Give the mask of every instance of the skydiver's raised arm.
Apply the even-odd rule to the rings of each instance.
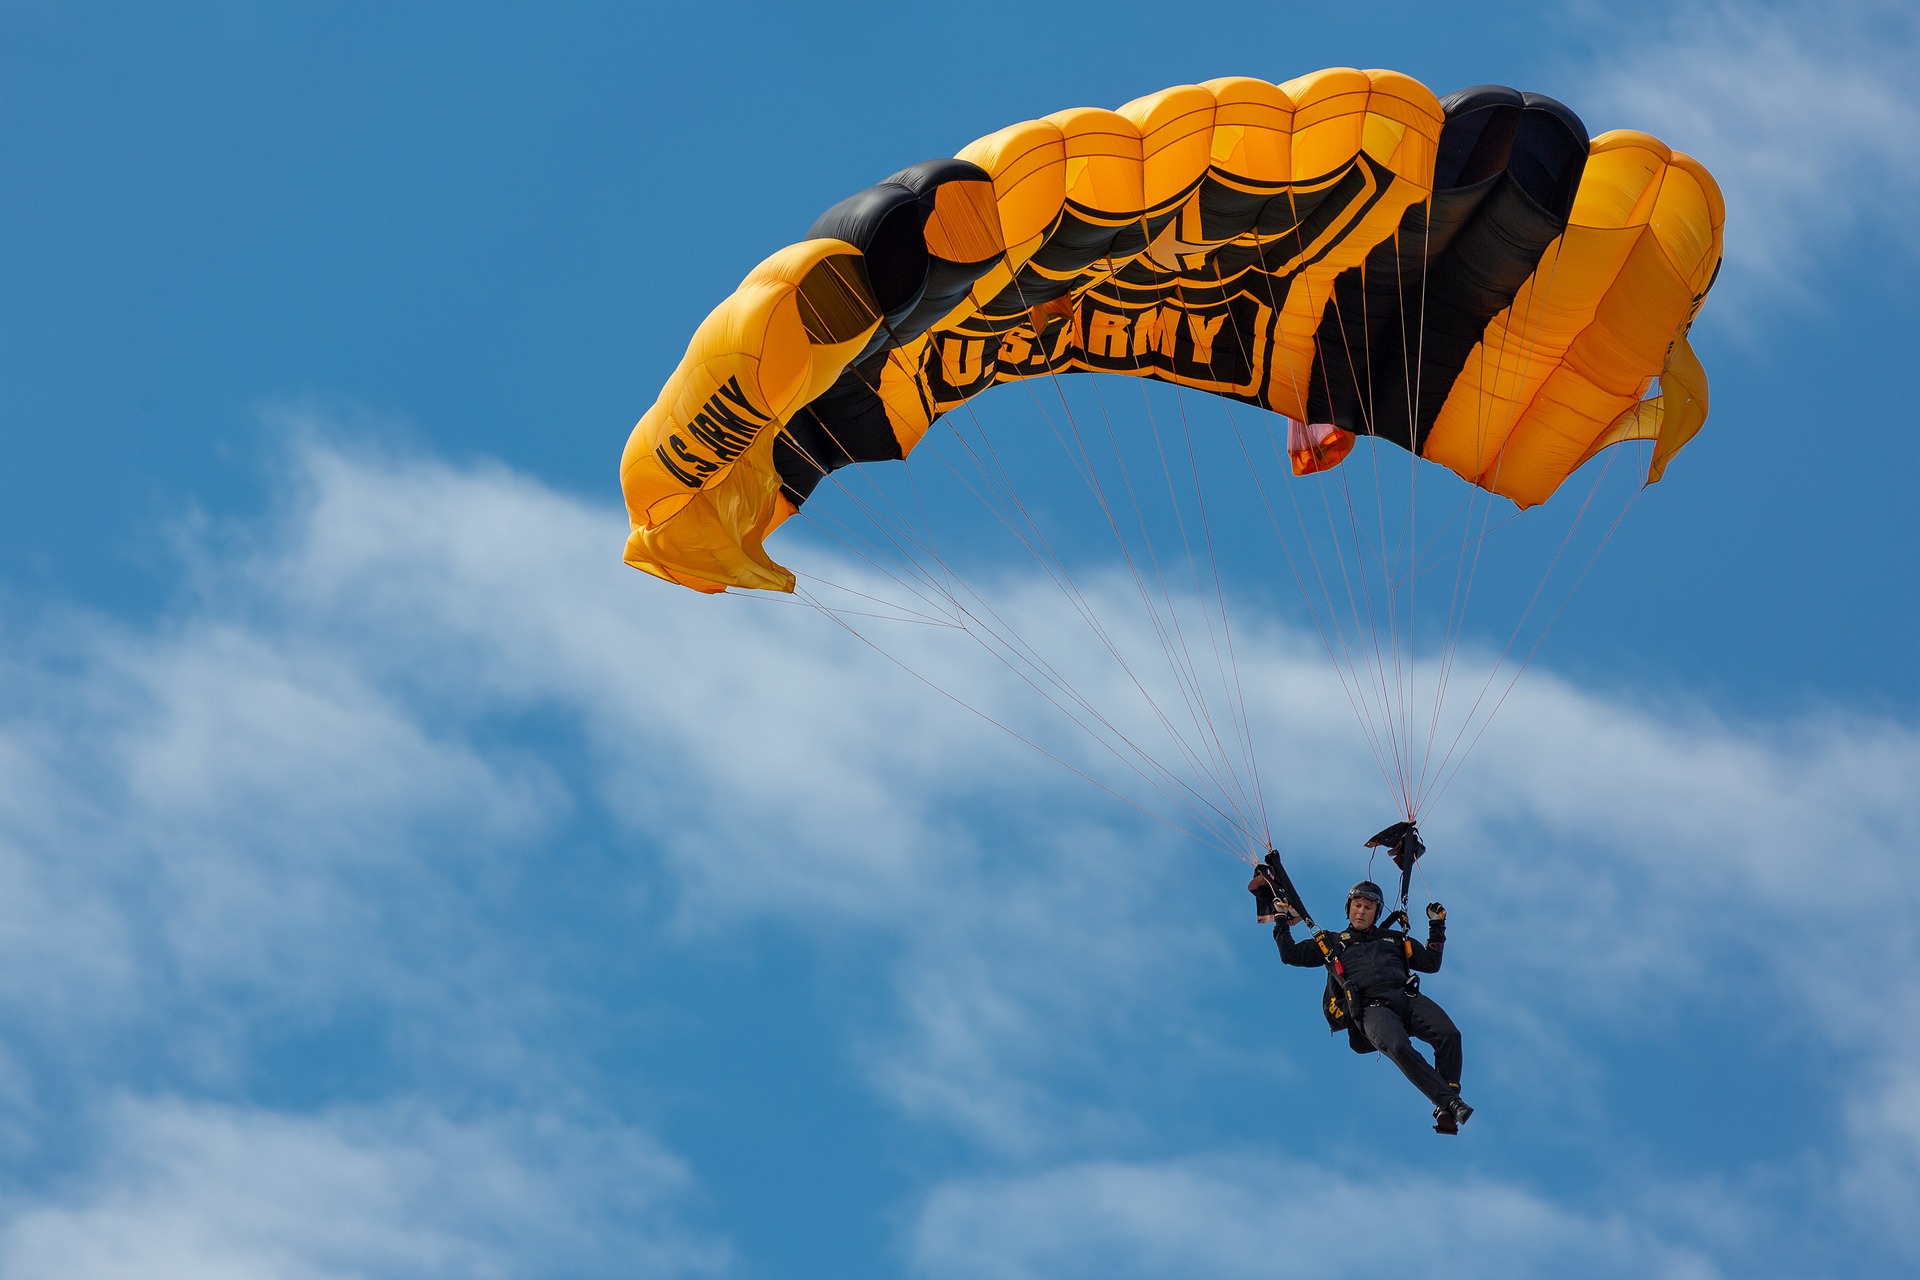
[[[1274,926],[1273,935],[1283,963],[1291,966],[1314,968],[1324,967],[1326,959],[1319,946],[1311,937],[1297,942],[1292,937],[1290,923],[1283,920]]]
[[[1413,971],[1425,973],[1437,973],[1441,967],[1445,942],[1446,914],[1445,908],[1438,902],[1428,904],[1427,913],[1429,925],[1428,937],[1424,945],[1410,940],[1408,964]]]

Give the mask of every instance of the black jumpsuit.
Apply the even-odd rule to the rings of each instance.
[[[1330,967],[1337,958],[1346,988],[1352,995],[1352,1011],[1365,1041],[1395,1063],[1409,1079],[1435,1106],[1458,1095],[1462,1061],[1460,1033],[1442,1008],[1432,999],[1407,989],[1410,972],[1438,973],[1444,949],[1444,921],[1431,921],[1425,945],[1397,931],[1351,929],[1324,935],[1331,959],[1313,938],[1295,942],[1286,923],[1275,925],[1274,936],[1284,964],[1301,967]],[[1434,1047],[1432,1065],[1411,1043],[1412,1036]]]

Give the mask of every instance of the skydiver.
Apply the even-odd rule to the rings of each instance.
[[[1271,903],[1275,939],[1284,965],[1328,969],[1328,979],[1323,1009],[1331,1028],[1345,1030],[1356,1053],[1379,1051],[1396,1064],[1434,1106],[1435,1132],[1453,1134],[1474,1112],[1459,1094],[1462,1054],[1460,1033],[1442,1007],[1419,991],[1415,973],[1437,973],[1443,956],[1446,912],[1438,901],[1427,905],[1428,937],[1424,946],[1400,930],[1374,928],[1385,900],[1380,887],[1369,880],[1355,884],[1346,901],[1348,927],[1339,933],[1319,932],[1296,943],[1290,927],[1303,919],[1292,903],[1262,896],[1263,907]],[[1434,1047],[1434,1060],[1431,1064],[1411,1042],[1414,1037]]]

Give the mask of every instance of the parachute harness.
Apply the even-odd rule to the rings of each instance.
[[[1349,985],[1340,955],[1344,948],[1330,939],[1330,933],[1317,927],[1285,869],[1276,850],[1269,848],[1248,888],[1256,890],[1256,905],[1264,922],[1269,901],[1277,918],[1285,906],[1308,928],[1327,970],[1331,987],[1325,1012],[1331,1027],[1337,1031],[1343,1022],[1351,1034],[1359,1034],[1361,1006]],[[1370,850],[1386,849],[1401,873],[1397,908],[1374,927],[1389,932],[1397,922],[1409,931],[1401,940],[1405,960],[1412,961],[1411,923],[1407,912],[1413,868],[1426,851],[1415,822],[1407,819],[1386,828],[1365,843]],[[1418,976],[1410,973],[1407,985],[1410,994],[1418,992]]]

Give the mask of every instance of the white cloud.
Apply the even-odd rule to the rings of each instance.
[[[1726,1273],[1691,1246],[1645,1224],[1648,1215],[1570,1210],[1528,1191],[1478,1176],[1443,1177],[1398,1171],[1391,1160],[1292,1162],[1246,1155],[1157,1163],[1104,1162],[1073,1165],[1030,1176],[958,1182],[931,1195],[913,1229],[912,1258],[918,1273],[931,1277],[1067,1278],[1244,1277],[1342,1272],[1388,1259],[1434,1277],[1650,1275],[1671,1280],[1708,1280]]]
[[[1609,40],[1577,99],[1591,129],[1636,128],[1653,134],[1706,162],[1728,200],[1727,285],[1743,300],[1787,290],[1808,293],[1816,257],[1864,226],[1911,251],[1920,246],[1904,213],[1920,186],[1920,90],[1911,69],[1920,62],[1920,24],[1911,5],[1892,3],[1739,5],[1720,3],[1680,10],[1668,18],[1611,19]]]
[[[508,1043],[526,1035],[521,1011],[487,985],[522,959],[484,929],[489,894],[569,812],[593,809],[637,835],[632,881],[673,887],[689,954],[751,926],[801,934],[857,964],[887,999],[834,1029],[879,1093],[918,1122],[967,1136],[990,1159],[1121,1199],[1138,1182],[1171,1199],[1228,1179],[1213,1156],[1176,1167],[1087,1165],[1086,1154],[1153,1145],[1170,1089],[1342,1071],[1319,1053],[1312,975],[1280,975],[1245,919],[1238,865],[1153,825],[917,683],[803,608],[680,593],[617,564],[619,517],[498,470],[349,456],[312,444],[294,456],[302,489],[238,560],[207,549],[193,596],[157,629],[84,624],[58,664],[14,658],[41,693],[0,725],[0,869],[15,890],[0,909],[0,991],[15,1018],[59,1031],[214,1013],[215,1056],[248,1052],[235,1007],[296,1014],[399,1001],[423,1041],[447,1038],[472,1003]],[[1790,993],[1783,1024],[1857,1063],[1821,1102],[1838,1110],[1849,1088],[1876,1099],[1807,1153],[1801,1200],[1854,1160],[1877,1159],[1889,1196],[1920,1179],[1904,1139],[1911,1092],[1890,1065],[1909,1059],[1919,993],[1910,934],[1808,931],[1789,952],[1774,927],[1847,917],[1861,900],[1900,920],[1916,913],[1897,838],[1920,823],[1920,745],[1912,728],[1877,721],[1730,726],[1699,708],[1639,706],[1533,671],[1433,823],[1429,873],[1457,913],[1453,957],[1436,990],[1469,1027],[1469,1068],[1517,1114],[1571,1092],[1575,1112],[1610,1086],[1579,1044],[1594,1028],[1645,1035],[1645,996],[1712,1001],[1733,973],[1741,988]],[[1358,873],[1357,840],[1380,814],[1378,782],[1312,641],[1267,623],[1235,638],[1287,847],[1316,902]],[[1510,1231],[1548,1267],[1585,1231],[1609,1258],[1688,1275],[1695,1237],[1637,1226],[1645,1207],[1572,1212],[1517,1173],[1480,1186],[1485,1240]],[[891,650],[1088,771],[1138,795],[1126,772],[1053,722],[962,635],[906,629],[888,633]],[[994,595],[1132,735],[1151,729],[1125,678],[1101,667],[1056,595],[1011,577]],[[1298,1021],[1277,1043],[1248,1036],[1223,984],[1250,948],[1275,987],[1295,981]],[[971,1219],[1003,1204],[992,1178],[934,1190],[921,1234],[924,1265],[941,1274]],[[1829,974],[1845,963],[1887,972],[1888,1020],[1832,1001]],[[1454,1205],[1449,1189],[1393,1178],[1339,1192]],[[531,760],[514,724],[538,716],[567,764]],[[474,1054],[475,1073],[526,1071],[528,1053]],[[1045,1264],[1059,1243],[1009,1246],[1009,1267]],[[1907,1249],[1913,1233],[1882,1220],[1866,1230],[1881,1248]],[[1480,1047],[1527,1040],[1525,1061],[1491,1062]],[[427,930],[391,916],[396,900],[433,913]],[[1101,1223],[1065,1212],[1059,1221],[1100,1241]]]
[[[898,996],[897,1021],[864,1043],[868,1073],[883,1093],[920,1122],[955,1132],[1006,1155],[1029,1158],[1138,1135],[1143,1124],[1132,1099],[1115,1095],[1114,1056],[1170,1053],[1188,1062],[1211,1056],[1231,1068],[1247,1068],[1247,1052],[1226,1047],[1188,1019],[1169,1014],[1226,967],[1227,947],[1189,911],[1198,875],[1202,886],[1234,892],[1234,876],[1212,876],[1222,859],[1199,859],[1166,838],[1128,847],[1094,824],[1059,833],[1047,822],[1022,841],[1023,865],[929,881],[926,900],[910,930],[892,981]]]
[[[921,696],[902,696],[908,678],[874,669],[831,624],[806,612],[735,598],[707,600],[637,577],[608,550],[606,513],[500,473],[460,474],[433,467],[370,468],[324,452],[312,455],[313,501],[294,544],[259,568],[258,591],[294,625],[317,627],[383,653],[407,685],[470,710],[536,703],[563,707],[591,739],[607,796],[636,826],[669,841],[693,890],[717,903],[750,897],[868,912],[879,892],[892,908],[912,886],[911,852],[934,845],[913,789],[936,770],[960,782],[996,768],[1011,752],[991,731]]]
[[[724,1246],[678,1227],[670,1213],[689,1188],[686,1171],[643,1136],[603,1120],[588,1125],[539,1114],[460,1122],[404,1106],[302,1118],[173,1100],[120,1098],[97,1116],[100,1144],[86,1175],[39,1201],[14,1200],[0,1215],[0,1272],[19,1280],[257,1280],[339,1280],[374,1275],[389,1278],[555,1276],[680,1277],[721,1274],[729,1261]]]
[[[0,944],[12,1012],[64,1035],[165,1014],[184,992],[252,991],[285,1009],[406,984],[404,957],[385,944],[384,894],[417,894],[410,932],[430,932],[460,898],[474,851],[510,847],[539,829],[557,800],[542,768],[505,751],[482,756],[372,686],[347,654],[288,633],[236,626],[226,619],[198,617],[154,634],[130,634],[103,623],[64,627],[66,673],[46,665],[16,668],[34,703],[15,707],[0,725],[0,872],[10,889],[0,907]]]
[[[1900,1056],[1888,1054],[1854,1081],[1843,1114],[1855,1149],[1840,1178],[1843,1210],[1854,1225],[1870,1233],[1903,1241],[1909,1258],[1920,1261],[1920,1239],[1916,1239],[1911,1220],[1916,1188],[1920,1188],[1920,1072],[1911,1065],[1918,1047],[1910,1030],[1905,1032]],[[1913,1017],[1902,1005],[1879,1006],[1879,1017],[1911,1027]]]
[[[617,564],[604,513],[498,471],[378,462],[313,449],[300,456],[308,488],[296,518],[239,574],[207,575],[214,619],[140,673],[146,701],[177,710],[150,719],[129,760],[219,760],[221,794],[237,795],[239,813],[301,803],[300,789],[318,779],[322,806],[351,807],[374,829],[404,825],[406,813],[439,813],[451,795],[486,794],[505,804],[528,791],[467,743],[475,728],[505,709],[556,706],[583,727],[602,800],[668,848],[698,919],[770,910],[888,927],[922,909],[933,862],[943,910],[999,937],[981,956],[1010,956],[1044,944],[1052,955],[1082,954],[1097,943],[1076,928],[1067,905],[1091,892],[1086,877],[1115,858],[1128,870],[1094,891],[1137,911],[1139,897],[1195,877],[1226,882],[1234,866],[1152,825],[1137,849],[1086,832],[1102,793],[916,682],[806,609],[672,590]],[[1700,709],[1632,707],[1533,670],[1433,823],[1438,855],[1428,866],[1494,913],[1551,914],[1581,945],[1527,968],[1547,984],[1630,998],[1633,980],[1652,980],[1668,947],[1722,944],[1742,915],[1908,897],[1891,837],[1918,816],[1906,784],[1920,758],[1913,731],[1884,723],[1723,726]],[[1354,868],[1355,815],[1378,812],[1377,788],[1338,688],[1312,643],[1271,625],[1240,636],[1240,674],[1259,723],[1266,780],[1304,866],[1337,880]],[[892,653],[977,706],[1127,793],[1143,793],[1114,760],[1072,733],[963,635],[916,627],[875,630]],[[1129,679],[1109,664],[1052,589],[1010,578],[992,590],[996,605],[1132,738],[1145,740],[1152,724]],[[1084,583],[1123,650],[1157,655],[1119,579]],[[997,859],[980,804],[1006,815],[1021,835],[1023,865]],[[207,765],[157,764],[133,772],[170,779],[167,794],[207,795],[189,783]],[[1699,893],[1712,894],[1724,925],[1685,926]],[[276,714],[250,717],[233,708],[261,705],[252,685],[273,689]],[[1455,688],[1477,688],[1479,657],[1463,657]],[[244,803],[254,779],[284,800]],[[844,565],[834,579],[886,591]],[[287,725],[324,724],[311,742]]]

